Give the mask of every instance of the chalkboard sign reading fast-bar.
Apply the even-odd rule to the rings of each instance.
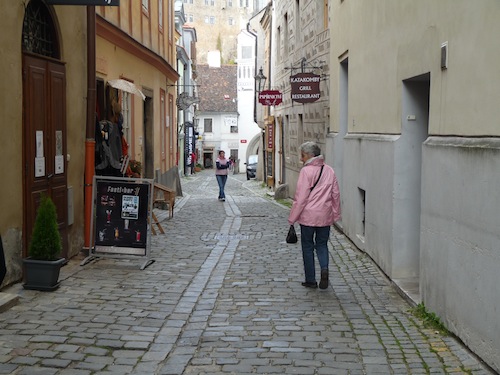
[[[146,244],[148,224],[147,216],[148,214],[148,202],[149,184],[136,183],[121,181],[97,180],[96,188],[97,192],[96,199],[96,233],[95,244],[97,252],[113,252],[144,256],[146,251]]]

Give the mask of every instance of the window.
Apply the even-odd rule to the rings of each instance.
[[[208,6],[209,4],[209,0],[204,0],[204,5]]]
[[[213,25],[214,23],[215,25],[215,17],[214,16],[210,16],[210,22],[209,23]]]
[[[26,12],[23,23],[22,42],[23,51],[31,52],[54,58],[59,58],[59,47],[57,37],[51,16],[45,5],[42,2],[30,1],[26,8]]]
[[[281,55],[282,55],[281,48],[281,27],[277,27],[276,38],[276,61],[281,62],[282,62]]]
[[[238,133],[238,126],[230,126],[230,133]]]
[[[188,18],[188,22],[192,22],[190,23],[194,22],[194,19],[193,14],[189,14],[187,18]]]
[[[212,133],[212,119],[210,118],[205,118],[204,121],[204,132],[207,133]]]
[[[231,17],[229,17],[228,20],[228,24],[231,26],[235,25],[234,19]]]
[[[244,59],[248,59],[252,58],[252,53],[253,49],[252,46],[243,46],[242,49],[242,58]]]
[[[210,0],[210,4],[211,6],[215,6],[215,0]]]
[[[283,21],[283,31],[284,35],[283,36],[283,53],[285,57],[288,53],[288,42],[289,38],[288,21],[288,15],[289,14],[285,13]]]
[[[233,1],[231,0],[227,0],[227,5],[228,7],[232,7],[233,5]]]
[[[204,22],[208,24],[210,21],[210,20],[209,16],[205,16],[204,18]]]
[[[163,0],[158,0],[158,19],[159,27],[160,31],[163,31]]]
[[[142,8],[143,12],[147,15],[149,15],[149,0],[142,0]]]

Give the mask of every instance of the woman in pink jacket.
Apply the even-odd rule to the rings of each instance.
[[[299,222],[301,229],[301,242],[305,276],[305,281],[301,284],[306,287],[315,288],[319,287],[316,281],[314,254],[315,248],[321,271],[319,289],[327,289],[329,273],[328,271],[329,261],[328,243],[331,225],[341,219],[340,204],[340,194],[337,179],[332,168],[324,163],[319,146],[314,142],[305,142],[300,146],[301,160],[304,165],[300,171],[294,200],[288,220],[290,225]]]

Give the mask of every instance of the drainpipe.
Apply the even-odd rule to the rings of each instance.
[[[85,206],[84,211],[84,250],[90,250],[90,227],[92,208],[93,179],[95,168],[95,128],[96,114],[95,110],[96,102],[96,43],[95,39],[96,33],[96,21],[95,6],[87,6],[87,107],[86,130],[85,153],[85,157],[84,202]]]
[[[257,34],[250,30],[250,23],[247,23],[247,32],[253,36],[255,40],[255,64],[254,62],[255,70],[255,74],[257,74],[257,51],[258,43]],[[254,122],[257,123],[257,113],[256,107],[257,100],[256,102],[257,90],[257,86],[255,78],[254,80]]]

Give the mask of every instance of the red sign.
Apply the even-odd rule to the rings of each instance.
[[[320,97],[320,76],[312,73],[299,73],[290,77],[291,89],[291,99],[296,102],[303,103],[311,103],[317,101]]]
[[[273,106],[278,105],[282,103],[282,94],[280,91],[276,90],[265,90],[261,92],[260,91],[258,98],[259,103],[266,106]]]
[[[247,143],[247,140],[246,139],[242,139],[241,138],[240,143]]]
[[[274,123],[272,122],[268,124],[267,125],[267,146],[268,150],[272,150],[274,147]]]

